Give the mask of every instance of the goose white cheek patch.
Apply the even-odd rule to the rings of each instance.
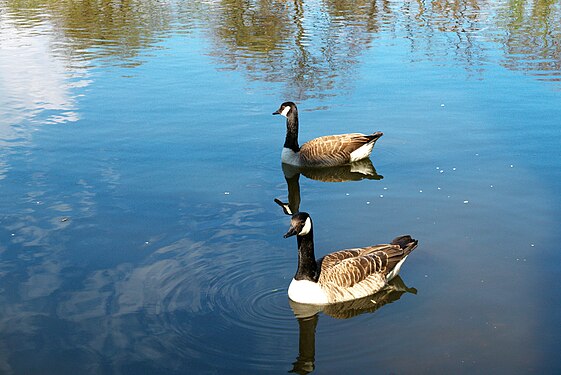
[[[312,225],[310,218],[308,217],[305,222],[305,224],[303,228],[302,229],[299,234],[300,236],[308,234],[310,232]]]
[[[282,110],[281,114],[282,116],[287,117],[288,112],[290,111],[290,107],[288,106],[287,106]]]

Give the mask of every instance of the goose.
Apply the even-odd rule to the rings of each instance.
[[[411,252],[416,248],[418,241],[407,235],[397,237],[389,244],[383,244],[359,248],[346,249],[334,252],[316,260],[314,252],[313,227],[310,215],[304,211],[292,215],[290,228],[284,236],[286,238],[296,235],[298,246],[298,269],[288,288],[288,296],[292,301],[304,304],[324,305],[353,300],[371,295],[379,291],[387,285],[390,280],[397,276],[403,263]]]
[[[284,102],[273,115],[281,115],[287,118],[287,128],[285,141],[281,157],[283,163],[305,167],[323,167],[343,165],[367,158],[369,157],[376,142],[383,134],[382,132],[376,132],[370,135],[355,133],[325,136],[313,139],[307,142],[300,147],[298,143],[298,111],[296,105],[292,102]]]

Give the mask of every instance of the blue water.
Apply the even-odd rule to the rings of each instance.
[[[434,3],[298,1],[294,2],[134,2],[121,7],[106,1],[97,3],[49,2],[39,5],[8,1],[0,5],[0,374],[61,374],[308,373],[553,373],[561,371],[560,249],[561,237],[561,103],[560,2]],[[402,268],[400,290],[353,306],[304,314],[288,301],[286,290],[296,269],[296,242],[282,237],[290,222],[272,199],[294,200],[313,217],[317,256],[339,249],[387,242],[399,234],[410,233],[421,243]],[[300,110],[300,142],[325,134],[384,131],[370,158],[378,178],[327,183],[325,175],[285,176],[279,159],[285,130],[283,119],[271,115],[285,99],[297,102]]]

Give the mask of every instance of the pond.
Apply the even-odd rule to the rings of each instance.
[[[427,1],[407,2],[374,0],[216,1],[6,1],[0,3],[0,373],[10,374],[195,374],[310,373],[561,373],[561,31],[561,1]],[[420,242],[388,290],[355,303],[312,310],[290,302],[286,292],[297,266],[297,240],[283,238],[291,221],[274,202],[275,197],[309,213],[314,221],[316,255],[322,256],[334,250],[389,242],[397,235],[409,233]],[[370,158],[360,165],[324,170],[298,170],[281,165],[280,156],[286,130],[284,119],[270,115],[286,100],[298,103],[301,142],[326,134],[383,131]]]

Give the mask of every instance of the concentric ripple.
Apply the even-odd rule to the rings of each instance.
[[[257,265],[248,260],[242,260],[237,263],[231,263],[223,275],[217,275],[210,281],[209,296],[212,306],[216,306],[227,323],[246,329],[273,334],[278,331],[278,325],[282,322],[293,321],[293,315],[288,304],[287,291],[288,283],[279,276],[286,272],[286,264],[282,264],[282,258],[269,258]]]
[[[160,305],[159,312],[156,316],[158,329],[167,333],[158,345],[174,345],[176,355],[179,347],[182,358],[201,358],[200,367],[216,366],[230,369],[251,367],[264,370],[279,360],[279,351],[294,352],[297,341],[298,325],[288,303],[286,290],[291,276],[286,276],[287,270],[292,268],[286,253],[267,248],[267,242],[256,240],[240,240],[227,244],[221,243],[221,249],[215,249],[212,245],[186,242],[163,251],[168,255],[173,255],[164,266],[159,266],[158,277],[152,278],[161,282],[151,294],[158,301],[152,301],[151,305]],[[271,256],[263,257],[262,251],[270,252]]]

